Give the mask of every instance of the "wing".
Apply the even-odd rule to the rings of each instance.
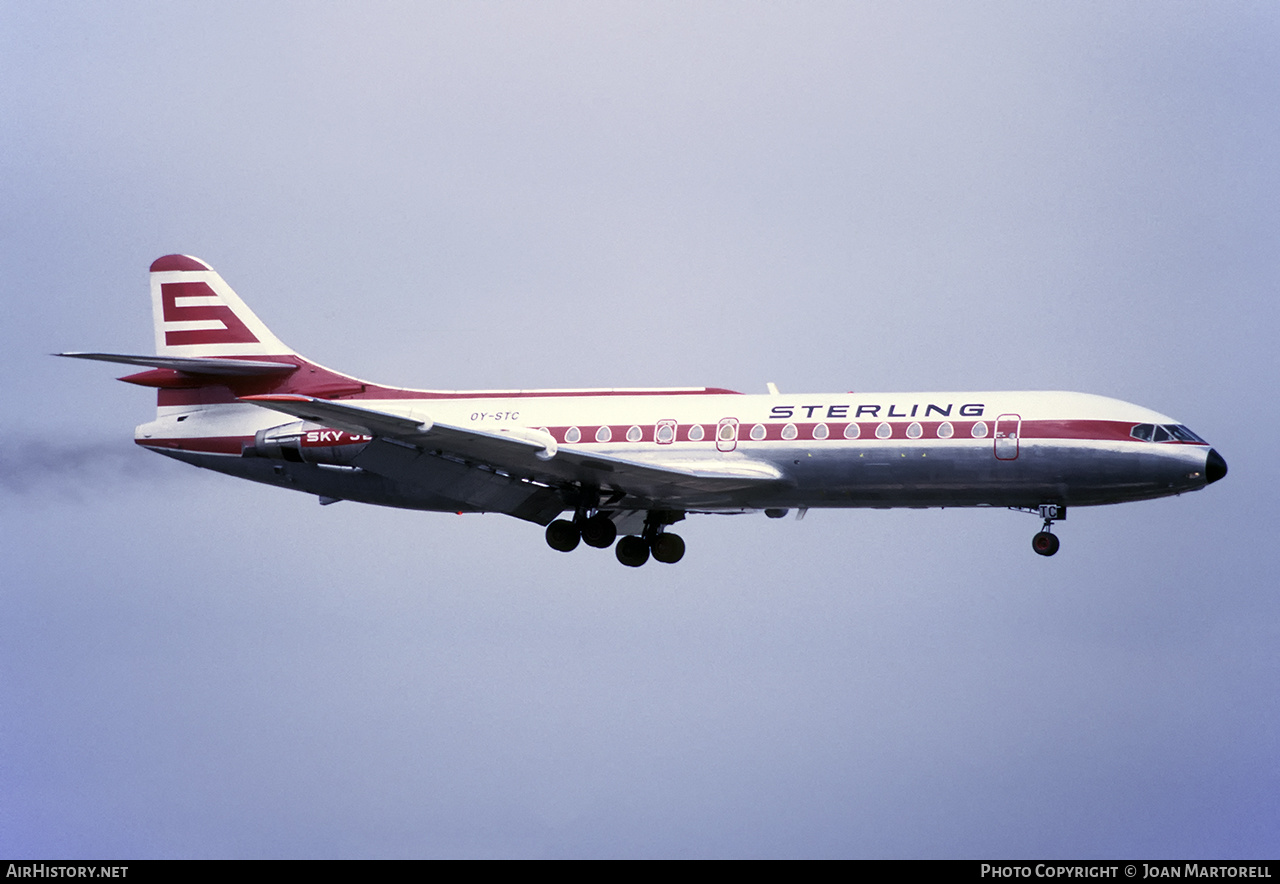
[[[506,431],[489,431],[437,423],[420,410],[420,403],[407,404],[403,414],[298,395],[243,396],[241,400],[327,426],[376,437],[355,460],[356,465],[392,479],[421,483],[426,476],[444,468],[442,461],[540,486],[565,489],[576,486],[600,489],[615,505],[638,509],[659,505],[677,508],[714,505],[728,492],[782,480],[782,474],[770,464],[741,457],[730,459],[631,459],[599,454],[559,443],[548,433],[523,428]]]

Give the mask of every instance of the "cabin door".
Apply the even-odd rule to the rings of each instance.
[[[1002,414],[996,419],[994,433],[994,449],[995,457],[1000,460],[1013,460],[1018,458],[1020,445],[1019,439],[1021,419],[1019,414]]]

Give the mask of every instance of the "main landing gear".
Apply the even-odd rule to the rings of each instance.
[[[665,527],[683,518],[683,513],[650,512],[646,519],[642,534],[625,536],[617,540],[615,554],[620,563],[630,567],[638,567],[646,563],[651,556],[658,562],[672,564],[679,561],[685,553],[685,543],[679,535],[665,532]],[[557,551],[570,552],[583,542],[592,547],[603,549],[613,545],[617,535],[616,525],[606,514],[598,512],[589,517],[582,513],[577,514],[573,520],[559,519],[549,524],[545,535],[548,545]]]
[[[570,552],[577,548],[581,540],[581,531],[578,525],[571,521],[561,519],[554,521],[548,525],[545,534],[546,541],[551,548],[561,552]]]
[[[1056,504],[1041,504],[1037,509],[1024,511],[1036,513],[1044,519],[1042,530],[1033,536],[1032,545],[1033,551],[1042,556],[1052,556],[1059,551],[1060,541],[1058,537],[1051,533],[1053,521],[1066,518],[1066,507]]]
[[[581,522],[581,532],[583,541],[589,546],[594,548],[605,549],[612,545],[617,536],[617,528],[611,519],[603,513],[597,513]]]
[[[651,554],[656,561],[668,564],[674,564],[682,558],[685,552],[685,543],[679,535],[662,532],[651,535],[646,529],[645,536],[628,535],[618,541],[615,551],[616,556],[621,564],[631,567],[639,567],[647,562]]]

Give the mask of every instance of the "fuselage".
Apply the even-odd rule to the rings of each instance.
[[[858,393],[786,395],[752,395],[700,390],[508,391],[461,393],[397,390],[394,397],[344,400],[391,414],[428,415],[438,423],[490,431],[530,430],[547,432],[561,447],[658,465],[692,467],[739,463],[768,465],[777,471],[777,480],[714,495],[691,491],[662,503],[697,511],[827,507],[1034,506],[1048,502],[1069,506],[1108,504],[1177,494],[1201,488],[1213,479],[1209,445],[1196,437],[1143,439],[1134,434],[1135,427],[1179,427],[1174,418],[1116,399],[1070,392]],[[352,472],[323,469],[351,464],[370,438],[312,423],[281,424],[271,413],[244,402],[163,406],[155,421],[136,428],[138,444],[223,472],[245,476],[244,454],[260,446],[260,433],[283,425],[296,440],[291,470],[252,477],[332,497],[447,511],[472,508],[436,493],[393,493],[394,502]]]

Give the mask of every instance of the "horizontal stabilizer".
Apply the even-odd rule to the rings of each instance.
[[[65,357],[166,369],[193,375],[248,377],[276,374],[283,375],[297,370],[298,366],[288,363],[226,358],[200,357],[152,356],[82,352],[66,352],[53,355]]]

